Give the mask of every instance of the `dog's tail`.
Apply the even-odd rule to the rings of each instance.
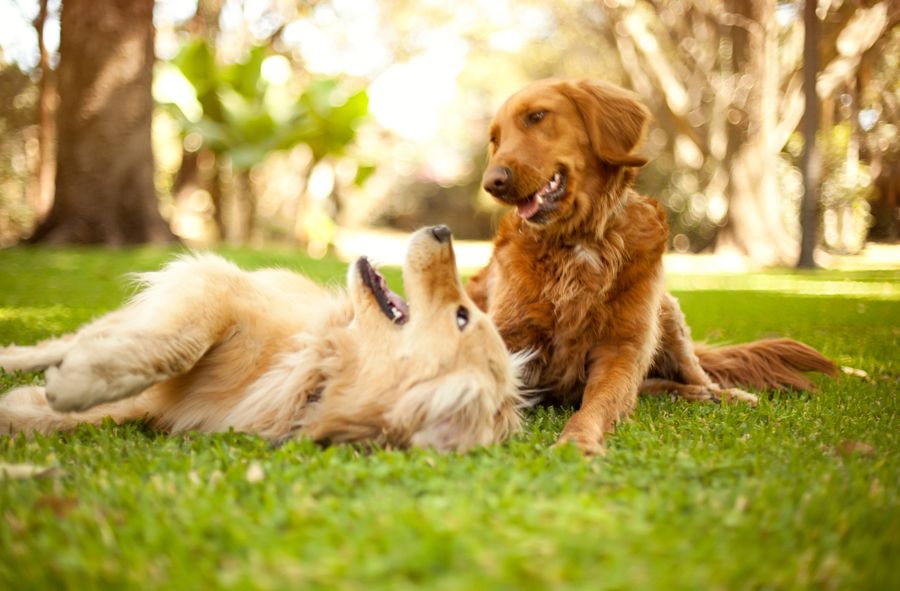
[[[695,351],[702,367],[713,380],[723,387],[750,387],[760,389],[771,389],[792,388],[798,390],[810,390],[815,388],[814,384],[804,373],[809,372],[819,372],[829,375],[834,375],[838,372],[834,363],[806,344],[791,339],[778,338],[762,340],[744,344],[711,348],[695,344]]]

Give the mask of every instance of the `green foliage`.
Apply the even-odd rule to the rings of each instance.
[[[34,224],[31,207],[25,187],[33,183],[29,165],[29,136],[22,132],[37,123],[39,94],[36,85],[15,66],[0,65],[0,96],[5,98],[0,103],[0,247],[14,243],[18,237],[29,233]]]
[[[228,65],[218,65],[212,49],[204,39],[194,39],[184,45],[171,64],[190,85],[194,96],[168,100],[164,103],[175,115],[186,133],[195,132],[200,134],[206,147],[219,154],[228,156],[238,170],[247,170],[260,163],[273,151],[289,149],[299,144],[306,144],[311,148],[315,162],[329,155],[340,155],[355,139],[357,127],[368,115],[368,96],[364,89],[348,95],[334,78],[314,78],[295,99],[285,88],[268,83],[263,75],[263,64],[272,52],[265,46],[254,47],[243,61]],[[201,110],[200,116],[193,116],[184,105],[195,100]]]
[[[869,167],[865,162],[856,162],[856,171],[848,171],[847,154],[852,132],[849,123],[842,122],[822,133],[819,139],[822,145],[822,164],[825,174],[821,189],[822,205],[827,208],[845,204],[863,210],[862,215],[868,215],[867,203],[875,192]]]
[[[900,320],[896,290],[898,272],[772,273],[724,277],[673,276],[671,280],[698,339],[738,341],[779,334],[804,339],[843,364],[866,371],[867,378],[819,379],[819,394],[776,393],[763,397],[758,407],[692,404],[661,398],[641,399],[632,419],[617,428],[604,458],[582,459],[572,447],[551,448],[572,409],[548,407],[530,410],[525,431],[507,443],[464,454],[362,449],[350,446],[321,447],[299,440],[276,449],[256,437],[236,433],[166,436],[138,424],[78,428],[74,433],[30,440],[0,436],[0,461],[55,466],[58,471],[41,479],[0,482],[0,587],[7,589],[129,587],[163,589],[226,587],[338,589],[897,589],[900,581],[894,562],[900,550],[900,460],[897,356]],[[117,305],[129,291],[122,272],[155,269],[174,252],[148,249],[129,251],[0,250],[0,266],[11,280],[0,283],[0,342],[30,342],[69,329]],[[324,282],[341,285],[345,266],[333,260],[314,261],[292,252],[227,251],[226,255],[247,267],[275,265],[301,270]],[[0,389],[41,380],[40,374],[0,374]],[[390,269],[389,280],[396,289],[399,273]]]
[[[357,124],[368,112],[368,96],[363,90],[341,100],[341,93],[336,79],[320,79],[311,83],[300,97],[300,110],[307,119],[306,136],[303,141],[312,149],[315,160],[319,160],[329,154],[339,154],[354,138]]]
[[[845,121],[817,133],[817,141],[821,156],[821,166],[820,201],[823,214],[823,242],[826,247],[841,252],[859,252],[864,246],[869,228],[873,223],[869,203],[877,194],[869,165],[862,160],[848,158],[852,141],[867,141],[863,133],[856,138],[852,137],[853,132],[849,123]],[[797,208],[803,192],[802,177],[798,169],[803,147],[803,136],[798,132],[793,134],[782,155],[788,171],[794,177],[794,183],[782,183],[782,194],[789,197],[793,210]]]

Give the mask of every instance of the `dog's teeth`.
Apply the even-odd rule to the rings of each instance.
[[[556,173],[553,177],[548,185],[549,189],[552,191],[557,189],[559,185],[561,179],[559,173]]]
[[[537,203],[540,205],[542,205],[544,201],[543,197],[540,195],[538,195],[537,198]]]

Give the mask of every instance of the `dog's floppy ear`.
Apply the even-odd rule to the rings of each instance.
[[[560,82],[559,91],[574,103],[581,116],[593,150],[602,161],[619,166],[639,167],[647,163],[646,158],[631,153],[641,142],[650,114],[646,107],[631,93],[610,84],[587,80]]]

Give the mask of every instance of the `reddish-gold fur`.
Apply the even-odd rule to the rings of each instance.
[[[471,298],[493,318],[511,351],[532,351],[533,357],[526,369],[526,384],[554,400],[582,403],[560,436],[590,453],[602,452],[603,437],[634,408],[639,388],[649,393],[674,392],[690,400],[757,400],[735,386],[810,386],[802,371],[833,371],[832,363],[804,344],[784,339],[695,352],[678,302],[664,290],[662,260],[668,233],[665,212],[657,202],[630,189],[637,168],[647,161],[633,153],[641,141],[649,113],[629,92],[601,82],[544,80],[531,84],[509,98],[499,110],[491,125],[490,158],[484,184],[502,202],[522,206],[560,170],[568,178],[565,193],[528,222],[513,210],[501,220],[490,263],[466,285]]]

